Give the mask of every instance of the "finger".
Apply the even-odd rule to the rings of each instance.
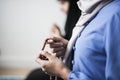
[[[45,71],[45,69],[43,68],[41,68],[44,73]]]
[[[60,51],[56,53],[56,56],[59,57],[63,56],[65,54],[61,51]]]
[[[47,44],[51,44],[55,42],[54,41],[53,39],[48,39],[47,42]]]
[[[55,48],[51,49],[52,54],[53,53],[56,53],[60,51],[64,50],[64,47],[58,47],[60,48]]]
[[[57,42],[61,41],[61,38],[59,37],[52,37],[52,41],[53,39],[56,43]]]
[[[37,57],[35,61],[39,64],[40,64],[41,69],[42,67],[44,62],[40,59],[38,58]]]
[[[40,51],[38,56],[36,57],[39,58],[40,54],[44,51]]]
[[[48,43],[59,42],[61,41],[61,38],[59,37],[50,37],[52,38],[47,38],[47,41]]]
[[[42,60],[48,60],[48,58],[46,58],[46,57],[42,55],[43,51],[40,51],[40,54],[36,57],[39,58]]]
[[[56,42],[58,43],[54,43],[50,45],[50,48],[56,48],[63,47],[65,45],[61,42]]]
[[[40,69],[41,67],[42,71],[46,71],[46,65],[50,64],[49,63],[49,61],[43,60],[39,58],[36,58],[35,62],[36,61],[39,65],[40,63]]]

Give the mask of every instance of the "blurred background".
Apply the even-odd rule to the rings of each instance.
[[[38,55],[41,47],[45,38],[49,36],[49,32],[50,28],[53,23],[57,23],[60,27],[63,34],[64,34],[64,26],[66,18],[65,14],[63,14],[60,10],[57,0],[0,0],[0,80],[15,80],[20,79],[22,80],[27,76],[30,71],[34,69],[39,67],[39,66],[35,61],[36,56]]]

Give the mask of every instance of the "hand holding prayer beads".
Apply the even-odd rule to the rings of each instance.
[[[42,60],[47,60],[49,59],[44,56],[45,55],[40,54],[39,58]],[[46,39],[42,48],[42,52],[44,50],[47,43],[47,40],[49,39]],[[57,77],[55,76],[50,76],[50,80],[57,80]]]
[[[40,54],[39,58],[43,60],[48,60],[48,58],[47,58],[41,54]],[[43,51],[44,50],[47,43],[47,40],[49,39],[46,39],[41,50]]]

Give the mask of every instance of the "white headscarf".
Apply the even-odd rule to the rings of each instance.
[[[78,2],[78,6],[82,12],[89,12],[92,8],[94,10],[97,5],[102,1],[104,0],[81,0]],[[91,10],[91,12],[92,12],[92,11]]]
[[[83,30],[86,26],[85,25],[87,22],[92,20],[98,12],[99,10],[100,12],[100,9],[104,7],[106,5],[115,0],[79,0],[78,5],[78,6],[82,12],[82,14],[76,25],[76,26],[73,30],[72,36],[68,44],[65,56],[63,62],[67,64],[68,61],[69,63],[68,59],[69,61],[69,57],[73,47],[75,44],[76,40],[78,36],[79,35],[80,35]]]

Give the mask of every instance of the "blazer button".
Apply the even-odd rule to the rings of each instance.
[[[72,64],[75,64],[75,62],[76,61],[72,60]]]
[[[74,52],[76,49],[74,45],[73,48]]]

